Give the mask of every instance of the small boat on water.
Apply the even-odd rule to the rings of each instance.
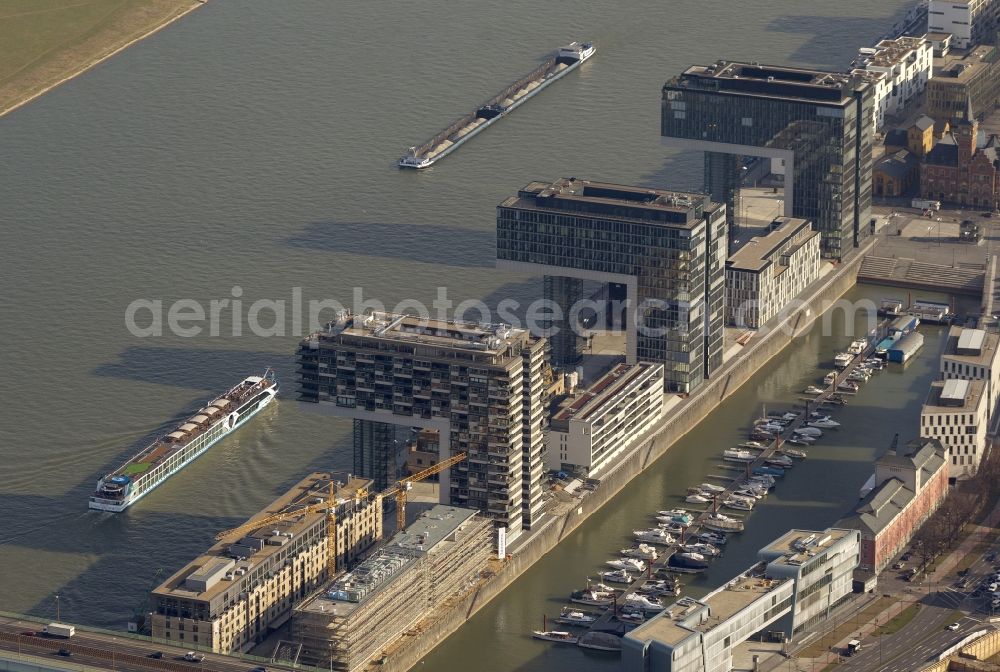
[[[804,451],[792,448],[782,448],[781,451],[782,453],[794,458],[801,459],[806,459],[807,455]]]
[[[817,437],[822,436],[823,432],[819,428],[813,427],[801,427],[793,430],[793,434]]]
[[[584,634],[577,643],[579,647],[597,650],[615,652],[620,652],[622,647],[620,638],[611,633],[596,631],[592,631]]]
[[[827,373],[823,381],[825,386],[829,387],[831,385],[836,382],[837,375],[838,375],[836,371],[832,371]]]
[[[593,606],[611,606],[615,600],[616,594],[614,591],[592,589],[576,591],[571,594],[571,601],[575,603]]]
[[[819,395],[824,394],[825,390],[821,388],[814,385],[809,385],[804,389],[803,393],[811,395]]]
[[[793,466],[794,464],[793,460],[789,457],[781,455],[779,456],[773,456],[765,459],[765,464],[776,466],[787,469]]]
[[[728,542],[725,533],[709,531],[697,534],[693,538],[703,543],[711,544],[715,546],[725,545]]]
[[[774,487],[776,483],[775,477],[762,473],[753,475],[749,478],[749,483],[756,483],[761,485],[768,490]]]
[[[685,509],[658,510],[658,516],[670,517],[672,521],[684,526],[690,526],[694,521],[694,516]]]
[[[839,393],[834,393],[826,400],[830,403],[835,405],[844,406],[848,404],[847,399],[843,395]]]
[[[647,544],[639,544],[638,547],[634,547],[623,549],[620,552],[623,557],[637,558],[641,560],[656,560],[659,554],[655,547]]]
[[[555,619],[558,623],[575,626],[588,627],[597,621],[597,616],[588,614],[584,612],[567,608],[563,608],[559,616]]]
[[[863,338],[859,338],[854,340],[847,348],[847,353],[854,355],[858,355],[862,353],[867,346],[867,340]]]
[[[827,429],[840,427],[841,423],[833,420],[827,417],[828,418],[817,419],[811,420],[806,423],[809,427]]]
[[[838,353],[834,358],[834,363],[837,368],[841,369],[845,368],[850,365],[854,358],[854,355],[847,353]]]
[[[764,465],[754,468],[754,475],[768,475],[777,478],[782,478],[785,474],[784,468],[773,466]]]
[[[716,512],[708,516],[703,524],[706,529],[719,532],[742,532],[745,528],[745,524],[741,520]]]
[[[741,497],[730,497],[723,502],[723,506],[725,506],[732,509],[744,511],[752,511],[754,507],[754,501],[750,499],[746,499]]]
[[[703,483],[699,486],[703,491],[712,493],[717,494],[721,494],[727,491],[725,487],[710,483]]]
[[[562,631],[533,631],[532,637],[543,640],[561,643],[576,644],[579,638],[568,632]]]
[[[742,462],[752,462],[757,458],[758,454],[748,450],[731,448],[723,450],[723,459],[727,461]]]
[[[658,527],[672,535],[675,535],[679,537],[687,532],[687,527],[674,522],[659,522]]]
[[[768,445],[763,443],[759,441],[747,441],[740,444],[739,445],[740,448],[763,450],[767,449]]]
[[[687,503],[699,504],[703,504],[711,502],[711,498],[705,496],[701,494],[690,494],[686,496],[685,501]]]
[[[671,556],[668,562],[668,571],[680,571],[688,573],[692,573],[704,571],[709,567],[709,562],[702,554],[691,552],[678,552]]]
[[[838,390],[853,392],[857,392],[859,390],[859,386],[857,381],[846,380],[838,384]]]
[[[644,611],[651,612],[657,612],[662,611],[665,607],[658,599],[649,597],[649,596],[636,593],[630,593],[625,596],[626,604],[638,607]]]
[[[794,435],[786,440],[785,443],[796,445],[807,446],[811,445],[816,441],[813,437],[801,435]],[[786,451],[791,449],[785,449]]]
[[[659,527],[642,530],[636,530],[632,533],[637,541],[661,545],[671,545],[675,542],[675,538],[669,533]]]
[[[681,594],[682,586],[675,576],[672,580],[654,580],[648,581],[636,591],[640,594],[649,595],[656,597],[663,595],[669,595],[678,596]]]
[[[732,495],[734,496],[752,500],[759,500],[765,496],[766,492],[759,491],[748,486],[733,491]]]
[[[607,581],[612,583],[627,584],[631,584],[635,579],[624,569],[616,569],[618,570],[604,572],[600,572],[599,575],[603,581]]]
[[[643,612],[637,608],[636,609],[627,611],[623,608],[615,618],[625,623],[636,624],[642,624],[645,620],[645,616]]]
[[[712,544],[703,542],[697,542],[678,546],[679,551],[698,553],[706,557],[717,557],[721,555],[721,550]]]
[[[646,564],[641,560],[633,558],[623,558],[606,561],[606,564],[614,569],[629,570],[640,572],[644,572],[646,569]]]

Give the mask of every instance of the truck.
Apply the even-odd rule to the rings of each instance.
[[[940,201],[924,199],[913,199],[911,202],[911,207],[917,209],[938,211],[941,207]]]
[[[52,622],[43,628],[43,633],[51,637],[70,638],[75,635],[75,626]]]
[[[862,644],[860,640],[856,639],[853,639],[848,642],[847,647],[847,655],[851,656],[862,649]]]

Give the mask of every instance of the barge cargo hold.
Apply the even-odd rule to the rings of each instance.
[[[398,163],[399,167],[421,169],[429,167],[455,150],[470,139],[515,109],[549,85],[575,69],[594,54],[596,49],[592,43],[582,43],[573,42],[557,51],[532,72],[513,83],[470,113],[457,120],[432,138],[421,145],[410,148]]]
[[[175,473],[179,471],[217,442],[238,428],[271,402],[277,394],[278,386],[271,371],[266,371],[263,376],[250,376],[207,405],[169,434],[158,439],[130,459],[119,468],[100,479],[94,493],[89,499],[89,508],[102,511],[120,512],[143,497]]]

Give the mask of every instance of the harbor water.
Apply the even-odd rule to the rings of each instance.
[[[119,629],[144,604],[147,590],[210,545],[215,531],[238,524],[312,469],[351,468],[349,424],[297,409],[293,351],[309,320],[294,317],[296,301],[375,299],[391,307],[404,299],[431,303],[444,287],[454,306],[467,299],[530,301],[540,294],[541,280],[494,270],[495,205],[531,180],[573,176],[658,187],[699,188],[701,158],[664,149],[658,138],[660,85],[688,65],[727,58],[841,68],[906,12],[909,2],[760,2],[751,7],[688,0],[651,6],[588,2],[548,12],[527,1],[461,7],[441,0],[375,6],[364,2],[216,0],[0,121],[0,281],[0,324],[5,391],[0,409],[0,609],[54,617],[57,593],[64,620]],[[526,636],[641,526],[652,511],[716,468],[717,456],[763,403],[785,401],[842,342],[816,335],[798,341],[681,444],[435,652],[426,662],[436,670],[475,652],[484,670],[606,668],[608,659],[536,643]],[[710,586],[750,563],[757,546],[790,525],[827,525],[844,512],[894,432],[912,434],[940,338],[932,327],[920,357],[904,370],[880,374],[841,416],[855,419],[811,455],[754,515],[750,529],[691,591]],[[219,392],[271,365],[284,388],[280,400],[123,515],[88,513],[85,503],[99,476]],[[428,171],[399,171],[399,155],[533,67],[561,44],[580,39],[597,43],[596,56]],[[186,337],[170,331],[168,309],[181,299],[205,309],[220,301],[221,319]],[[126,328],[126,308],[140,298],[162,307],[163,335],[139,337]],[[286,306],[270,337],[251,334],[249,307],[262,298]],[[275,310],[264,307],[259,322],[269,327]]]

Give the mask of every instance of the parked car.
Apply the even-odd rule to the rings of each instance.
[[[58,655],[62,656],[67,657],[71,656],[73,654],[67,649],[63,648],[58,650]]]
[[[205,655],[191,651],[184,654],[184,660],[191,662],[201,662],[205,659]]]
[[[911,556],[912,555],[908,552],[903,554],[900,558],[901,561],[909,561]]]
[[[948,625],[947,628],[948,630],[953,631],[959,629],[960,625],[957,621],[953,623]]]
[[[162,651],[156,651],[148,655],[149,658],[158,659],[162,659],[163,655]]]
[[[992,562],[994,561],[996,557],[996,553],[995,552],[991,552],[985,555],[984,559],[988,562]]]
[[[905,568],[905,563],[901,562],[896,562],[896,563],[892,565],[892,569],[896,570],[900,570]]]
[[[25,631],[21,632],[21,635],[30,637],[37,636],[37,632],[36,631],[28,630],[29,631]]]

